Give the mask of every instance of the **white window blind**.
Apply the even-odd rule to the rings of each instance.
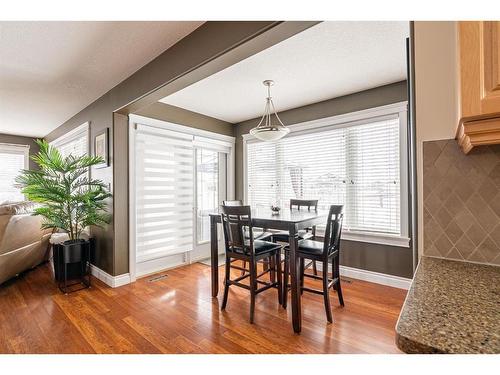
[[[319,199],[319,209],[325,209],[332,204],[344,204],[346,209],[344,225],[346,231],[368,232],[395,235],[401,235],[400,200],[401,195],[400,172],[400,143],[399,130],[400,124],[398,115],[370,119],[354,125],[330,126],[309,131],[295,132],[277,142],[247,142],[247,197],[249,204],[267,206],[275,202],[286,207],[291,198],[308,199]]]
[[[136,252],[137,262],[141,262],[181,253],[192,251],[193,245],[193,239],[194,165],[193,160],[194,156],[193,137],[174,132],[164,131],[160,133],[148,132],[147,128],[137,125],[136,142]]]
[[[88,154],[88,123],[85,123],[52,142],[51,141],[51,145],[57,148],[64,158],[70,154],[76,157]]]
[[[15,145],[0,144],[0,165],[2,166],[0,169],[0,203],[8,201],[13,202],[23,201],[25,198],[18,186],[16,186],[15,179],[19,174],[21,169],[28,169],[28,159],[29,147],[22,145],[19,146]]]
[[[275,203],[279,196],[278,188],[279,178],[278,178],[280,169],[277,165],[277,144],[269,142],[255,142],[248,145],[247,151],[248,197],[248,203],[255,206],[269,206]]]

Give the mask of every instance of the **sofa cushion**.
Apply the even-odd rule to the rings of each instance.
[[[26,201],[20,202],[5,202],[0,205],[0,215],[17,215],[28,214],[32,213],[36,205],[34,202]]]

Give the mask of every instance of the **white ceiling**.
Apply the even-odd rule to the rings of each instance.
[[[409,34],[409,22],[348,22],[326,21],[313,27],[167,97],[162,99],[162,102],[230,122],[235,123],[261,116],[265,103],[266,89],[261,82],[266,79],[273,79],[276,83],[271,90],[277,111],[281,111],[352,93],[406,79],[406,60],[405,39]]]
[[[202,22],[0,22],[0,133],[40,137],[44,136],[67,120],[202,24]]]

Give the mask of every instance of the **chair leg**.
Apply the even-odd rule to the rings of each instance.
[[[230,257],[226,256],[225,271],[224,290],[223,302],[222,303],[221,310],[225,310],[227,304],[229,288],[230,272],[231,267],[230,266]]]
[[[282,304],[283,298],[282,293],[283,295],[282,282],[281,259],[281,256],[280,251],[278,251],[275,256],[275,264],[277,276],[278,301],[281,306]]]
[[[322,266],[323,264],[322,280],[323,286],[323,290],[324,302],[325,310],[328,322],[331,323],[333,322],[331,309],[329,296],[328,279],[328,260],[324,260]]]
[[[244,261],[243,260],[243,264],[242,268],[246,269],[246,263],[248,262]],[[245,270],[241,270],[241,275],[242,277],[245,273]]]
[[[304,258],[300,258],[300,289],[301,287],[300,293],[303,294],[304,281],[305,263],[304,265],[305,261]]]
[[[343,307],[345,306],[344,303],[342,292],[340,281],[340,278],[337,285],[337,291],[339,302],[342,308]]]
[[[270,281],[271,283],[275,283],[276,281],[276,268],[274,264],[275,260],[275,258],[274,256],[270,256],[268,259],[268,264],[270,265],[269,269],[270,271],[269,273],[270,277]]]
[[[266,271],[269,269],[269,259],[264,259],[262,263],[263,263],[263,270]]]
[[[287,307],[288,285],[289,283],[289,259],[288,252],[285,252],[284,272],[283,283],[282,304],[282,305],[285,310]]]
[[[341,286],[340,274],[339,269],[340,261],[339,257],[333,257],[332,260],[332,272],[334,268],[335,270],[334,274],[333,276],[338,278],[337,284],[336,285],[336,289],[338,296],[339,302],[342,307],[344,307],[344,303]]]
[[[316,261],[313,261],[312,266],[313,264],[313,273],[316,277],[318,275],[317,270]]]
[[[250,260],[250,295],[251,299],[250,308],[250,323],[253,324],[254,322],[255,302],[257,285],[256,278],[257,274],[256,263],[254,260]]]

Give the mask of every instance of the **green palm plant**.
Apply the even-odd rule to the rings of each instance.
[[[20,175],[16,178],[16,182],[21,185],[22,191],[29,200],[40,203],[39,207],[35,208],[34,215],[43,216],[42,229],[58,229],[67,233],[71,241],[79,239],[83,230],[89,226],[102,226],[109,222],[109,216],[106,212],[106,201],[111,195],[102,181],[88,178],[88,171],[91,166],[99,164],[103,162],[102,158],[87,155],[76,157],[71,155],[63,157],[57,149],[51,146],[44,140],[35,140],[40,148],[40,152],[30,158],[39,166],[39,170],[23,170]]]

